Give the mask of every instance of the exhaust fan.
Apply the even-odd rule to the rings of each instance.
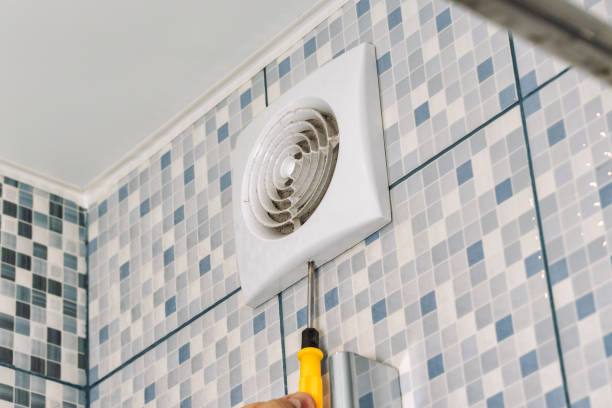
[[[277,99],[239,135],[233,159],[234,166],[233,209],[238,268],[246,303],[254,307],[296,282],[306,274],[308,260],[321,265],[357,243],[389,222],[391,219],[374,46],[362,44],[320,68]]]

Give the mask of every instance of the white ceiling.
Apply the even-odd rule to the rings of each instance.
[[[82,188],[199,96],[315,4],[315,0],[208,0],[204,1],[118,0],[95,1],[59,0],[39,2],[28,0],[4,0],[0,17],[0,158]]]

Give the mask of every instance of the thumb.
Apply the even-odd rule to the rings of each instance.
[[[292,394],[285,397],[295,408],[317,408],[314,399],[309,394],[302,392],[297,392],[299,393]]]

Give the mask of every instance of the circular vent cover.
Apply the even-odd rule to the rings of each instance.
[[[264,230],[271,236],[280,237],[291,233],[304,224],[313,213],[321,201],[330,183],[335,169],[339,146],[337,121],[332,114],[309,108],[297,108],[285,112],[259,137],[250,155],[245,172],[246,189],[244,190],[243,203],[252,215],[253,221],[259,230]]]

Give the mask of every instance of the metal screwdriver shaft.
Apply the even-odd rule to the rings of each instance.
[[[315,266],[313,261],[308,262],[308,263],[308,283],[307,281],[308,288],[307,311],[308,311],[307,320],[307,328],[314,328],[314,278]]]

